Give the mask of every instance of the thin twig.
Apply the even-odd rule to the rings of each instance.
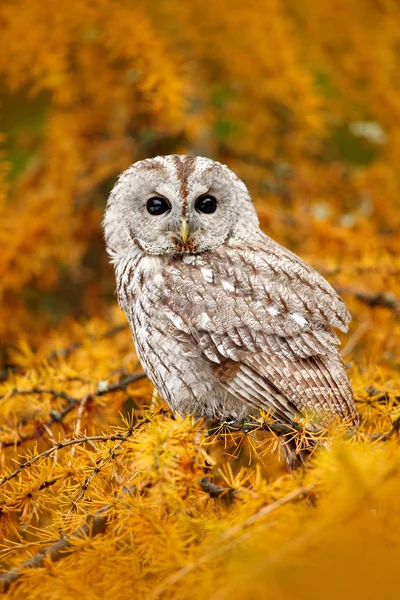
[[[390,397],[388,391],[381,390],[376,388],[372,385],[369,385],[365,390],[368,394],[368,395],[371,399],[372,397],[374,402],[388,402]],[[397,398],[396,396],[396,399],[400,400],[400,396]]]
[[[231,500],[239,491],[232,488],[227,488],[216,484],[211,481],[207,476],[199,480],[199,484],[202,490],[208,494],[212,498],[216,498],[223,497]]]
[[[144,372],[130,374],[123,378],[118,382],[110,384],[106,381],[98,383],[96,391],[80,399],[71,396],[61,391],[61,392],[51,389],[34,388],[27,390],[21,390],[15,389],[11,392],[10,396],[22,395],[45,394],[50,394],[57,398],[62,398],[68,402],[60,411],[50,410],[50,419],[43,424],[43,432],[41,433],[37,431],[33,434],[25,435],[21,435],[18,440],[7,442],[0,442],[0,446],[3,448],[19,446],[24,442],[36,439],[42,435],[45,430],[45,427],[50,427],[56,423],[62,422],[67,415],[86,398],[86,402],[90,399],[108,394],[117,391],[125,391],[128,385],[146,377]]]
[[[147,376],[142,372],[138,372],[140,373],[131,374],[121,379],[117,382],[113,384],[109,384],[106,382],[101,382],[99,383],[96,391],[93,395],[94,397],[98,396],[102,396],[106,394],[111,393],[115,391],[124,391],[128,385],[141,379],[145,378]]]
[[[56,398],[60,398],[66,400],[70,402],[74,401],[79,402],[79,401],[62,391],[58,391],[50,388],[42,388],[34,387],[27,390],[19,390],[16,388],[13,389],[4,396],[4,398],[7,398],[15,396],[33,395],[36,394],[40,395],[45,394],[49,394]]]
[[[31,558],[9,571],[0,574],[0,593],[5,593],[9,590],[10,585],[24,575],[27,569],[43,567],[46,560],[50,560],[54,563],[74,552],[78,548],[72,543],[76,539],[93,538],[99,534],[104,533],[108,525],[108,511],[112,508],[113,504],[106,504],[87,519],[87,523],[81,526],[69,535],[65,535],[49,546],[41,550]],[[121,497],[125,494],[134,494],[140,492],[135,485],[129,488],[124,487],[116,494]],[[38,545],[44,543],[38,541]],[[29,545],[24,545],[25,548]]]
[[[339,294],[345,294],[350,295],[372,307],[382,307],[391,309],[396,311],[400,311],[400,301],[395,295],[390,292],[376,293],[365,292],[360,290],[356,290],[347,288],[334,287]]]
[[[303,429],[301,425],[294,422],[290,425],[277,422],[270,422],[266,423],[256,420],[252,421],[245,421],[239,424],[233,424],[225,422],[221,424],[221,423],[212,424],[207,431],[207,435],[210,436],[217,434],[223,433],[224,427],[228,433],[239,432],[246,434],[256,431],[265,431],[270,432],[278,436],[293,434],[300,431]]]
[[[72,553],[76,548],[73,543],[73,540],[90,537],[94,537],[104,532],[107,526],[107,513],[110,509],[112,505],[105,505],[89,518],[88,523],[84,524],[71,534],[62,538],[48,547],[41,550],[28,560],[24,561],[21,565],[7,572],[0,575],[0,589],[2,593],[6,593],[12,583],[19,579],[27,569],[43,567],[46,560],[50,559],[52,562],[56,562]]]
[[[341,351],[341,356],[344,360],[354,349],[362,338],[367,332],[371,327],[371,322],[362,322],[349,338],[346,344]]]
[[[49,488],[55,484],[64,477],[60,476],[55,478],[50,479],[43,482],[35,489],[30,490],[30,491],[23,495],[15,498],[8,503],[3,501],[2,508],[15,509],[21,501],[27,498],[30,498],[36,493]]]
[[[131,374],[126,376],[116,383],[110,384],[106,381],[98,382],[96,391],[91,394],[94,397],[101,396],[116,391],[125,390],[129,384],[146,377],[144,373],[140,371],[140,373]],[[61,398],[67,401],[74,406],[81,403],[83,399],[82,398],[78,399],[67,394],[63,391],[59,391],[49,388],[41,388],[35,387],[27,390],[20,390],[15,388],[9,393],[8,397],[18,396],[20,395],[49,394],[56,398]]]
[[[400,416],[392,423],[392,427],[390,431],[386,434],[381,437],[381,441],[387,441],[391,439],[394,435],[399,435],[400,431]]]
[[[2,593],[6,593],[12,583],[19,579],[28,568],[38,568],[43,566],[46,559],[56,562],[72,553],[76,548],[73,544],[74,539],[92,537],[105,532],[107,525],[107,513],[112,506],[108,504],[99,509],[88,522],[69,535],[62,538],[47,548],[41,550],[31,558],[12,570],[0,575],[0,584]],[[291,502],[298,502],[305,498],[314,491],[314,485],[302,487],[291,492],[273,503],[263,507],[256,513],[243,522],[232,527],[224,533],[215,549],[191,564],[184,567],[169,577],[151,594],[150,599],[154,600],[170,586],[174,584],[195,569],[228,550],[233,545],[239,544],[240,538],[236,538],[237,533],[250,527],[253,523],[270,514],[279,508]]]
[[[111,441],[125,441],[133,431],[141,426],[146,421],[141,421],[129,429],[127,433],[123,434],[104,435],[86,436],[58,442],[54,445],[41,453],[32,457],[11,473],[0,480],[0,487],[21,473],[25,469],[31,466],[42,458],[49,457],[55,452],[64,448],[78,444],[83,444],[96,441],[106,442]]]
[[[147,422],[147,420],[143,420],[133,427],[129,428],[125,434],[119,438],[118,443],[113,446],[108,452],[107,456],[97,461],[95,467],[90,474],[86,478],[83,484],[80,489],[79,493],[73,501],[71,507],[65,516],[66,517],[75,509],[77,504],[85,495],[87,490],[93,479],[104,467],[107,464],[115,457],[117,448],[120,448],[124,441],[125,441],[131,436],[134,429],[137,429]]]

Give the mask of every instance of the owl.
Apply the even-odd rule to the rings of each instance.
[[[303,420],[311,433],[337,419],[354,426],[359,421],[352,392],[338,349],[339,342],[333,327],[346,331],[350,316],[343,301],[324,278],[297,256],[274,241],[260,230],[257,214],[245,184],[226,166],[207,158],[183,155],[171,155],[138,161],[121,174],[109,197],[103,223],[107,250],[115,269],[118,301],[129,322],[138,356],[145,372],[174,413],[195,415],[214,422],[242,423],[246,419],[259,418],[261,409],[269,413],[277,422],[289,427]],[[286,443],[286,459],[293,467],[304,453],[301,447],[292,448]]]

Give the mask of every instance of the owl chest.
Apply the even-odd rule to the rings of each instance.
[[[162,272],[162,261],[156,257],[145,257],[135,270],[127,286],[122,291],[122,297],[120,303],[129,320],[138,355],[142,363],[147,361],[149,356],[155,353],[155,349],[166,344],[168,325],[163,309],[163,299],[166,293]]]

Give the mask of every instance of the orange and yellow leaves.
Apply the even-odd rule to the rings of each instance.
[[[267,598],[284,600],[393,597],[398,587],[400,460],[397,430],[391,426],[400,416],[400,236],[400,86],[400,11],[396,0],[308,1],[296,0],[208,1],[98,0],[3,0],[0,7],[1,50],[0,57],[1,130],[0,179],[0,330],[2,366],[0,388],[0,480],[17,469],[17,475],[0,487],[0,567],[8,571],[47,548],[43,561],[14,582],[4,598],[63,600],[110,598],[213,600]],[[115,280],[106,258],[100,225],[107,195],[118,173],[138,158],[175,152],[205,154],[230,165],[248,184],[266,233],[297,252],[329,279],[347,301],[354,319],[342,346],[363,427],[353,437],[340,430],[332,431],[332,442],[315,454],[304,472],[289,477],[279,456],[279,439],[258,429],[246,435],[221,427],[210,436],[203,424],[171,415],[141,373],[128,328],[114,301]],[[48,549],[66,535],[69,551],[55,558]],[[104,528],[92,535],[97,513]],[[273,425],[272,415],[264,414],[263,425]]]

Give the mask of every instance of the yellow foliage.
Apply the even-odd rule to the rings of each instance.
[[[115,598],[227,599],[394,598],[398,589],[400,458],[396,420],[400,418],[400,168],[400,8],[396,0],[308,1],[299,0],[207,1],[101,0],[5,0],[0,4],[1,50],[0,57],[0,337],[1,341],[0,426],[0,561],[4,598],[82,599]],[[305,471],[288,476],[280,459],[278,435],[259,429],[249,433],[226,431],[207,432],[203,423],[170,414],[141,373],[126,324],[114,302],[114,277],[107,263],[100,227],[106,197],[118,173],[137,159],[172,152],[205,154],[230,165],[248,184],[267,234],[293,249],[322,273],[346,299],[354,319],[342,346],[362,421],[359,432],[331,431],[331,443],[315,453]],[[264,430],[274,425],[269,414],[263,415]]]

